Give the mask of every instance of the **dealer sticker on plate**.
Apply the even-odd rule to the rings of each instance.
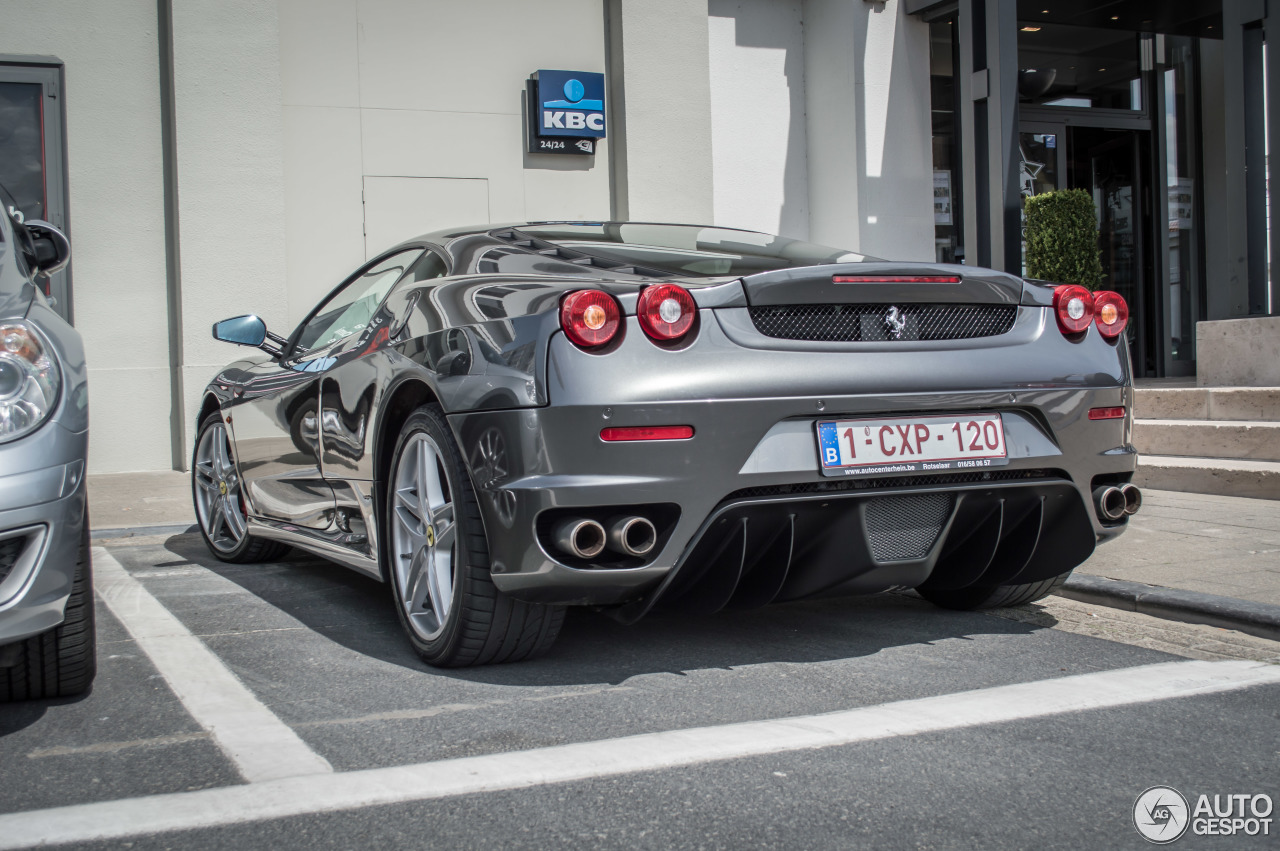
[[[1004,465],[1008,463],[1004,432],[999,414],[972,414],[961,416],[934,416],[826,421],[816,422],[821,471],[827,476],[857,476],[879,474],[966,470]]]

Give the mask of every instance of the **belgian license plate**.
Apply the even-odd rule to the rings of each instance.
[[[894,473],[907,473],[977,469],[1008,464],[1004,431],[1000,414],[959,415],[822,421],[816,423],[821,470],[825,476],[855,476]]]

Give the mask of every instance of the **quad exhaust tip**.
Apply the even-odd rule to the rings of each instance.
[[[563,551],[581,559],[591,559],[597,557],[604,550],[606,543],[606,533],[602,524],[592,519],[574,518],[562,522],[556,529],[554,539],[556,546]]]
[[[1099,517],[1107,521],[1118,521],[1126,515],[1128,500],[1121,488],[1114,486],[1099,486],[1093,493]],[[1137,502],[1140,503],[1140,495]]]
[[[655,525],[646,518],[638,516],[615,517],[609,521],[608,536],[608,546],[614,551],[625,555],[639,557],[648,554],[656,544],[657,535]]]

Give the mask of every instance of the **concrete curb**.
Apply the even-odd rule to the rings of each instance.
[[[172,535],[190,533],[199,531],[198,526],[191,524],[175,524],[173,525],[161,525],[94,529],[90,529],[90,539],[96,541],[110,539],[162,535]]]
[[[1110,579],[1088,575],[1073,574],[1055,593],[1061,596],[1083,602],[1136,612],[1165,619],[1235,630],[1274,641],[1280,641],[1280,606],[1197,592],[1159,587],[1135,582]]]

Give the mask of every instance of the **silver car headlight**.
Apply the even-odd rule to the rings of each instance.
[[[34,328],[25,322],[9,321],[0,324],[0,443],[16,439],[38,428],[56,408],[60,386],[60,373],[53,353]]]

